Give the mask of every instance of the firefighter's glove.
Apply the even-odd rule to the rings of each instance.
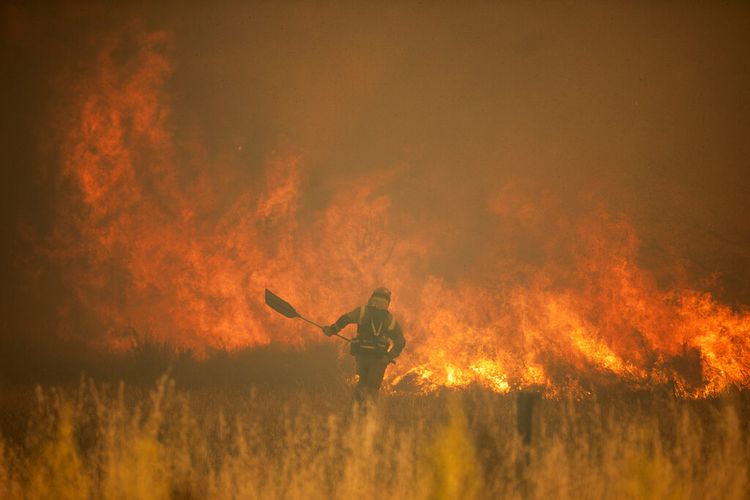
[[[327,326],[323,327],[323,333],[327,336],[332,336],[336,334],[337,333],[337,329],[334,324],[330,326]]]

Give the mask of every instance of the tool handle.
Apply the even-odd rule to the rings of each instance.
[[[309,323],[321,329],[325,328],[324,327],[324,326],[319,324],[300,315],[301,316],[297,316],[304,321]]]
[[[317,323],[302,316],[299,316],[299,318],[323,330],[324,326]],[[337,333],[333,335],[348,342],[351,342],[351,339]]]

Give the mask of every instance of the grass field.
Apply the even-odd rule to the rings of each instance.
[[[351,407],[349,388],[344,384],[328,389],[317,387],[199,388],[185,389],[164,375],[152,387],[96,383],[87,379],[61,387],[6,385],[1,392],[0,498],[723,498],[747,498],[750,458],[747,422],[750,415],[750,396],[735,391],[714,399],[695,401],[676,399],[667,391],[632,393],[604,391],[584,400],[537,400],[531,444],[524,446],[516,430],[517,395],[499,395],[480,390],[448,391],[430,395],[388,395],[377,408],[362,414]]]

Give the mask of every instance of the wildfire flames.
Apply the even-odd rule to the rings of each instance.
[[[715,394],[731,386],[748,387],[750,362],[750,313],[735,311],[677,278],[666,285],[637,260],[641,247],[635,227],[621,214],[612,213],[598,199],[587,202],[587,210],[567,211],[552,197],[544,197],[522,182],[500,183],[489,198],[476,200],[486,215],[488,231],[480,236],[481,250],[461,265],[461,272],[442,273],[432,256],[462,234],[461,229],[396,211],[386,188],[400,181],[401,167],[333,180],[336,194],[319,206],[306,205],[309,182],[304,157],[284,150],[269,153],[260,174],[221,168],[222,159],[214,159],[194,141],[187,143],[171,131],[169,34],[141,32],[135,39],[134,53],[124,66],[118,59],[118,38],[102,46],[95,70],[75,90],[76,126],[66,132],[60,152],[59,216],[45,254],[58,265],[72,291],[67,309],[61,310],[61,324],[78,309],[94,316],[107,333],[95,341],[103,348],[126,349],[131,341],[120,333],[130,325],[174,346],[204,351],[212,347],[234,349],[279,342],[294,347],[329,341],[305,325],[276,316],[263,305],[263,289],[268,287],[314,318],[327,323],[366,300],[371,289],[384,283],[394,291],[393,309],[404,325],[408,348],[389,374],[391,387],[413,387],[421,391],[478,384],[502,393],[518,387],[538,386],[550,391],[580,387],[581,380],[638,387],[671,383],[683,396],[700,397]]]

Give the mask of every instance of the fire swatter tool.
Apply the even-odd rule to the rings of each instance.
[[[267,289],[265,289],[265,303],[271,308],[282,315],[288,318],[298,318],[323,330],[324,326],[306,318],[297,312],[293,306]],[[351,343],[351,339],[348,338],[337,333],[333,335]]]

